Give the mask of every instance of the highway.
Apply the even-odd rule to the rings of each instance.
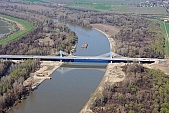
[[[129,62],[133,62],[150,63],[155,63],[153,62],[163,60],[165,59],[160,59],[144,58],[136,58],[120,57],[112,58],[108,57],[94,56],[66,56],[62,57],[58,56],[54,56],[50,55],[46,56],[28,55],[0,55],[0,59],[13,60],[17,60],[34,59],[39,59],[43,61],[55,61],[72,62],[93,62],[104,63],[108,63],[113,62],[111,63],[127,62],[125,63]]]

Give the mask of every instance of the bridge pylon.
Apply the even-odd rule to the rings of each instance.
[[[110,52],[110,57],[112,60],[113,56],[113,52]],[[112,61],[111,62],[112,64]]]
[[[63,52],[61,50],[59,51],[60,57],[63,57],[62,53],[63,55]]]
[[[59,51],[60,57],[63,57],[63,52],[61,50]],[[59,61],[62,62],[62,60]]]
[[[113,52],[110,52],[110,58],[113,58]]]

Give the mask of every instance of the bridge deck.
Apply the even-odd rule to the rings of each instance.
[[[160,59],[144,58],[129,58],[125,57],[113,58],[107,57],[91,56],[67,56],[63,57],[57,56],[45,56],[29,55],[0,55],[0,59],[18,60],[33,59],[38,59],[46,61],[56,61],[71,62],[94,62],[103,63],[118,62],[137,62],[148,63],[152,63]]]

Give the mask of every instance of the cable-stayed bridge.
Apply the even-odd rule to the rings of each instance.
[[[0,55],[0,59],[13,60],[17,60],[34,59],[39,59],[43,61],[54,61],[71,62],[84,62],[101,63],[114,63],[125,62],[125,63],[129,62],[133,62],[148,63],[153,63],[157,61],[163,60],[165,59],[161,59],[145,58],[133,58],[123,57],[119,55],[112,52],[107,53],[102,55],[96,56],[78,56],[70,55],[64,52],[60,51],[59,50],[59,55],[61,56],[56,56],[58,53],[54,55],[48,55],[44,56],[36,55]]]

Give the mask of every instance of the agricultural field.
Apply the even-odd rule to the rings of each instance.
[[[49,2],[41,0],[23,0],[21,1],[28,2],[38,2],[45,3],[49,3]]]
[[[75,0],[75,3],[97,3],[108,4],[106,5],[110,4],[108,5],[115,4],[127,4],[134,3],[138,3],[142,1],[146,1],[144,0]]]
[[[2,17],[13,21],[17,22],[23,26],[24,27],[23,30],[18,30],[20,31],[16,32],[13,34],[4,39],[0,40],[0,45],[5,44],[3,43],[7,43],[20,38],[28,33],[34,29],[33,25],[30,24],[30,23],[23,20],[11,17],[2,15],[0,15],[0,17]]]
[[[117,0],[119,1],[113,0],[104,0],[106,1],[100,0],[77,0],[74,2],[66,5],[69,7],[80,8],[84,8],[98,10],[103,10],[112,11],[120,13],[128,13],[145,14],[167,14],[166,10],[162,7],[136,7],[135,3],[136,4],[139,3],[145,0],[125,0],[127,1],[121,0]]]
[[[50,3],[48,2],[60,3],[67,4],[71,3],[72,5],[75,4],[73,5],[80,4],[87,4],[85,3],[90,4],[96,3],[97,4],[111,5],[115,4],[118,5],[123,4],[127,4],[138,3],[142,1],[146,1],[144,0],[19,0],[21,1],[36,2],[45,2]]]
[[[80,8],[89,9],[102,10],[111,10],[111,5],[99,4],[95,3],[91,4],[93,3],[90,4],[87,3],[83,4],[70,4],[66,5],[69,7]]]
[[[124,5],[113,5],[111,10],[115,12],[122,13],[128,13],[143,14],[167,14],[166,10],[162,7],[139,7]]]
[[[64,4],[68,7],[79,8],[89,9],[96,10],[111,11],[119,13],[128,13],[145,14],[167,14],[166,10],[162,7],[136,7],[136,3],[137,4],[141,2],[145,2],[145,0],[47,0],[21,0],[24,1],[33,2],[50,3],[50,2],[55,3],[59,3]]]
[[[55,3],[62,3],[62,4],[74,2],[76,0],[21,0],[20,1],[31,2],[35,2],[48,3],[52,3],[50,2]]]

